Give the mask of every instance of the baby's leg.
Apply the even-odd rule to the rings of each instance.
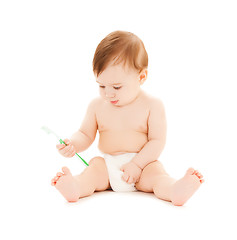
[[[136,189],[146,192],[153,192],[159,198],[163,200],[170,201],[175,205],[180,206],[184,204],[196,191],[204,180],[202,179],[202,175],[198,172],[191,168],[187,171],[184,177],[177,181],[169,176],[164,169],[162,164],[158,160],[149,164],[144,168],[139,181],[136,185]]]
[[[108,174],[104,159],[100,157],[95,157],[89,162],[89,166],[79,175],[73,177],[70,171],[66,166],[62,168],[63,173],[57,173],[56,177],[53,178],[51,184],[56,187],[56,188],[64,197],[67,201],[72,202],[76,202],[80,198],[92,195],[96,191],[102,191],[107,189],[110,187]]]

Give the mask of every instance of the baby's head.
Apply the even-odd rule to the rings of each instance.
[[[140,73],[142,70],[147,69],[148,65],[148,56],[143,43],[137,36],[132,33],[123,31],[115,31],[106,36],[98,45],[94,55],[93,64],[93,71],[96,76],[99,76],[106,68],[109,64],[113,62],[113,66],[114,65],[121,63],[125,66],[131,68]]]
[[[111,102],[120,101],[115,105],[119,106],[127,104],[133,100],[139,93],[140,85],[143,84],[147,77],[148,56],[143,43],[137,36],[132,33],[123,31],[115,31],[106,36],[98,45],[94,55],[93,64],[93,69],[96,79],[100,86],[100,95]]]

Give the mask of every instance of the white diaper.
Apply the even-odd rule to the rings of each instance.
[[[120,192],[129,192],[136,191],[135,185],[134,183],[130,184],[129,184],[122,179],[123,171],[120,170],[121,166],[131,161],[132,159],[137,153],[123,153],[125,154],[115,155],[104,154],[104,157],[108,171],[110,184],[113,191]]]

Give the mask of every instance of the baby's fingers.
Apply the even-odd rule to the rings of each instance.
[[[129,184],[135,183],[135,182],[134,178],[130,176],[127,182]]]
[[[69,145],[71,143],[69,139],[65,139],[64,141],[66,145]]]
[[[122,178],[126,183],[128,180],[129,176],[125,171],[123,175],[122,174]]]
[[[65,156],[66,156],[67,153],[70,152],[71,148],[72,150],[72,145],[68,145],[66,146],[60,150],[58,151]]]
[[[74,148],[75,147],[71,146],[68,151],[63,155],[66,157],[73,157],[75,154],[76,153]]]
[[[61,150],[67,146],[64,144],[57,144],[56,147],[58,150]]]
[[[56,147],[58,150],[61,150],[64,149],[65,147],[71,143],[69,139],[64,139],[64,143],[61,144],[57,144]],[[66,143],[64,144],[64,143]],[[67,144],[65,145],[65,144]]]

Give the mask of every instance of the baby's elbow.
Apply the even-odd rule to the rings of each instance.
[[[157,150],[161,150],[161,152],[164,148],[166,143],[166,139],[164,138],[160,139],[154,139],[152,140],[154,144],[155,145]]]
[[[95,136],[90,136],[86,134],[85,135],[86,141],[89,146],[94,142],[95,138]]]

